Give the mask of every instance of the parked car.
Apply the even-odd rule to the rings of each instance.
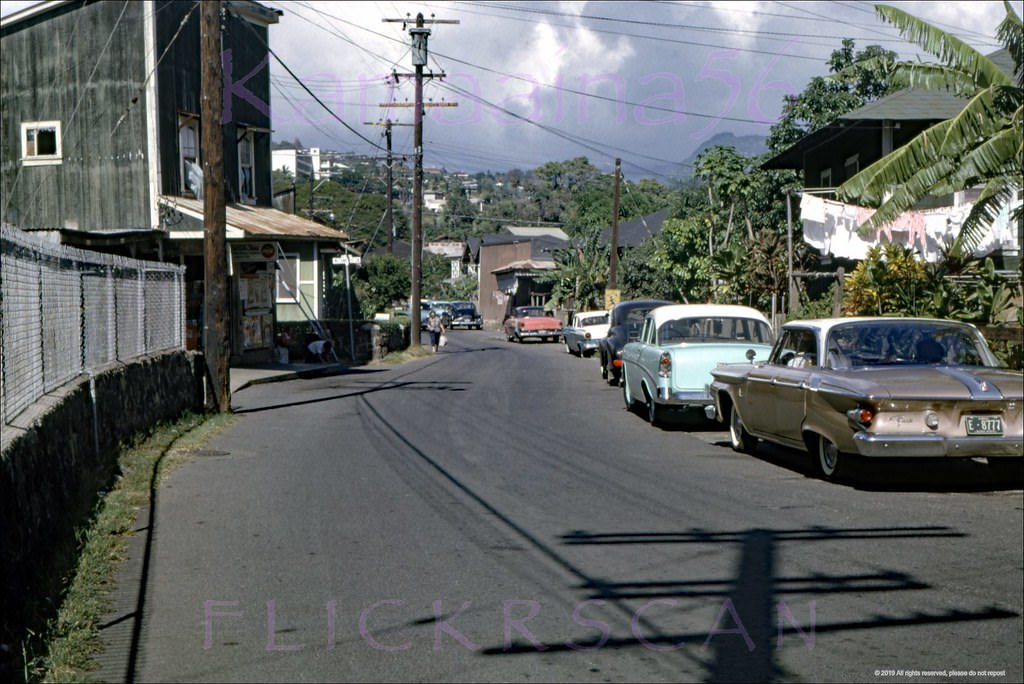
[[[452,307],[451,302],[439,300],[429,300],[428,305],[440,318],[443,326],[449,327],[452,317]]]
[[[1024,373],[1001,367],[978,330],[972,325],[946,320],[911,318],[846,318],[787,322],[767,360],[753,364],[727,365],[712,370],[716,417],[727,420],[733,449],[751,452],[759,439],[810,451],[820,477],[833,478],[852,457],[986,457],[993,470],[1019,471],[1024,440]]]
[[[601,370],[601,377],[613,385],[619,385],[621,377],[621,350],[628,341],[638,338],[644,318],[649,311],[657,307],[674,303],[664,300],[632,300],[618,303],[610,311],[608,332],[604,338],[600,340],[599,347]]]
[[[592,356],[599,346],[600,340],[606,336],[608,331],[609,311],[584,311],[574,314],[571,325],[563,327],[562,335],[567,353],[574,354],[581,357],[586,356]]]
[[[472,302],[466,301],[457,301],[451,303],[451,316],[450,323],[445,327],[456,328],[462,327],[469,329],[474,328],[478,330],[482,329],[482,317]]]
[[[508,340],[520,342],[529,338],[538,339],[542,341],[558,341],[562,333],[562,324],[560,320],[546,312],[542,306],[522,306],[514,308],[504,323],[503,329]]]
[[[426,301],[421,300],[420,305],[420,326],[421,330],[425,330],[427,326],[427,322],[431,308],[430,304]],[[402,311],[403,315],[408,316],[412,322],[412,317],[410,314],[410,309],[407,305]]]
[[[648,419],[653,426],[659,424],[666,413],[694,408],[715,410],[710,389],[713,368],[723,363],[737,363],[757,358],[766,359],[772,348],[773,337],[771,327],[766,317],[756,310],[745,306],[704,304],[700,305],[668,305],[655,308],[646,314],[638,340],[626,343],[621,353],[623,397],[627,408],[632,410],[635,403],[641,402],[646,406]]]

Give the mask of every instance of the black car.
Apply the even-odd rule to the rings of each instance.
[[[621,351],[627,342],[638,339],[645,315],[652,309],[660,306],[673,304],[673,302],[662,300],[633,300],[616,304],[611,310],[609,318],[609,333],[601,342],[599,347],[601,368],[601,377],[613,385],[618,385],[621,380]]]
[[[450,322],[447,327],[456,328],[461,327],[480,330],[482,327],[482,317],[472,302],[464,301],[451,302],[451,317]]]

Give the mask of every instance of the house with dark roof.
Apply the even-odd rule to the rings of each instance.
[[[201,130],[207,123],[202,116],[199,3],[147,0],[136,2],[42,2],[0,19],[0,102],[0,221],[78,247],[186,265],[188,324],[200,330],[204,274]],[[345,250],[343,232],[273,208],[268,34],[282,12],[249,0],[227,0],[221,26],[221,56],[225,87],[222,118],[224,187],[227,210],[228,271],[232,297],[231,348],[235,357],[270,356],[275,320],[319,319],[333,256]]]
[[[486,327],[499,327],[504,320],[505,315],[517,306],[546,304],[552,293],[552,284],[539,282],[538,277],[557,268],[555,254],[569,245],[569,240],[548,233],[525,236],[505,232],[482,236],[479,245],[479,309]]]
[[[944,245],[954,238],[981,190],[969,190],[942,197],[929,197],[888,225],[864,237],[857,230],[873,213],[872,209],[842,203],[835,199],[835,188],[874,162],[904,145],[931,126],[956,116],[966,106],[966,100],[947,93],[906,88],[841,116],[832,123],[809,134],[761,166],[766,169],[793,169],[801,172],[804,190],[799,201],[804,240],[823,255],[862,260],[871,246],[892,242],[912,247],[926,260],[937,260]],[[1018,263],[1022,229],[1009,221],[1010,212],[1004,210],[1003,216],[991,227],[976,251],[976,255],[992,254],[999,265],[1013,269]],[[1008,51],[1001,50],[989,56],[1006,73],[1013,74],[1014,63]]]
[[[666,208],[654,213],[624,222],[620,222],[617,232],[617,244],[620,251],[624,248],[635,247],[659,233],[665,220],[670,217],[670,209]],[[602,243],[610,244],[612,228],[608,227],[602,231],[601,236]]]

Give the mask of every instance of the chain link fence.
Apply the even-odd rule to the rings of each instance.
[[[185,278],[183,266],[138,260],[63,246],[4,225],[0,229],[0,423],[6,425],[40,397],[84,373],[90,373],[113,361],[126,361],[152,353],[184,348],[184,306]]]

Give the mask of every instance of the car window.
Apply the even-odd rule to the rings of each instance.
[[[601,315],[597,315],[584,317],[580,317],[580,326],[594,326],[608,323],[608,314],[603,314]]]
[[[738,341],[751,343],[770,344],[772,340],[771,330],[767,324],[760,320],[734,317],[685,317],[664,322],[660,327],[658,334],[659,341],[663,344],[686,342],[727,341]]]
[[[768,362],[773,365],[803,368],[817,366],[817,351],[816,336],[813,330],[801,328],[793,328],[784,331]]]
[[[828,366],[837,369],[870,366],[895,365],[949,365],[988,366],[982,344],[972,329],[958,325],[932,321],[884,321],[837,326],[830,333],[827,345]]]
[[[653,344],[657,342],[655,338],[654,331],[655,324],[652,318],[645,318],[640,336],[640,340],[645,343]]]

